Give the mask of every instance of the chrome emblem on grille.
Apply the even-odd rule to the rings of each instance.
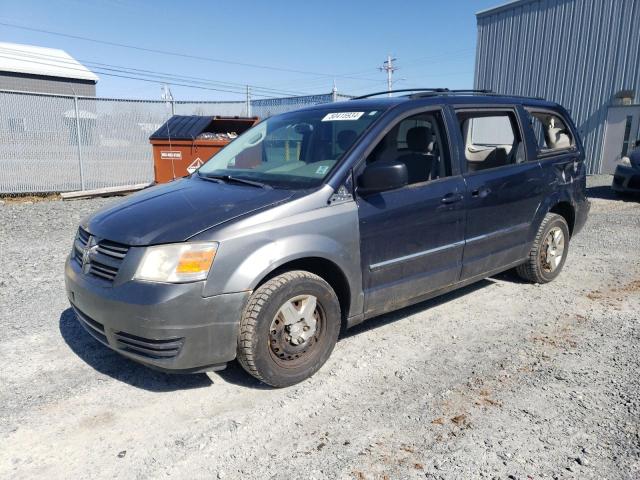
[[[88,273],[90,268],[90,259],[91,254],[97,249],[97,245],[94,237],[90,236],[88,241],[82,251],[82,258],[81,265],[83,273]]]

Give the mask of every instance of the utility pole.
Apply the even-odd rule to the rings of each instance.
[[[170,89],[168,85],[164,83],[161,89],[161,99],[165,101],[168,108],[169,107],[170,107],[172,116],[175,115],[175,111],[174,98]]]
[[[248,84],[246,87],[246,107],[247,117],[251,117],[251,88]]]
[[[392,58],[389,54],[386,61],[384,62],[382,67],[378,67],[380,71],[386,71],[387,75],[387,89],[389,92],[392,90],[393,84],[392,75],[398,68],[393,65],[393,62],[397,60],[396,58]],[[391,97],[391,92],[387,95]]]

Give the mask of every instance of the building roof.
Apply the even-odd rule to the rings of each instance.
[[[100,78],[63,50],[20,44],[0,42],[0,72],[18,73],[42,76],[84,80],[97,82]]]
[[[486,15],[490,15],[515,8],[526,4],[535,2],[539,2],[539,0],[512,0],[505,3],[486,9],[477,12],[475,17],[481,17]]]

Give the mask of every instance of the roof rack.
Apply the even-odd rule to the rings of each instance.
[[[447,88],[410,88],[406,89],[398,89],[394,90],[377,92],[352,98],[350,100],[356,100],[369,98],[374,96],[385,95],[391,93],[400,93],[415,92],[405,96],[413,99],[436,96],[459,95],[473,95],[496,96],[500,96],[516,98],[542,100],[546,100],[542,97],[536,96],[526,96],[510,94],[503,94],[497,93],[489,89],[455,89],[451,90]]]
[[[456,89],[452,90],[448,89],[442,89],[442,91],[436,92],[419,92],[409,96],[412,98],[419,98],[428,96],[441,95],[456,95],[460,94],[483,95],[498,95],[490,89]]]
[[[431,92],[435,94],[439,93],[443,93],[449,91],[447,88],[410,88],[406,89],[401,89],[382,91],[368,94],[352,98],[351,100],[356,100],[369,98],[374,96],[385,95],[392,93],[420,92]]]

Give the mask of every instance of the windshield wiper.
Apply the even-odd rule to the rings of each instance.
[[[246,179],[229,175],[210,175],[198,173],[201,178],[206,179],[228,183],[238,183],[266,189],[273,189],[270,185],[256,181]]]
[[[225,183],[222,179],[208,176],[202,174],[198,172],[197,171],[197,176],[202,179],[204,180],[213,182],[218,183]]]

